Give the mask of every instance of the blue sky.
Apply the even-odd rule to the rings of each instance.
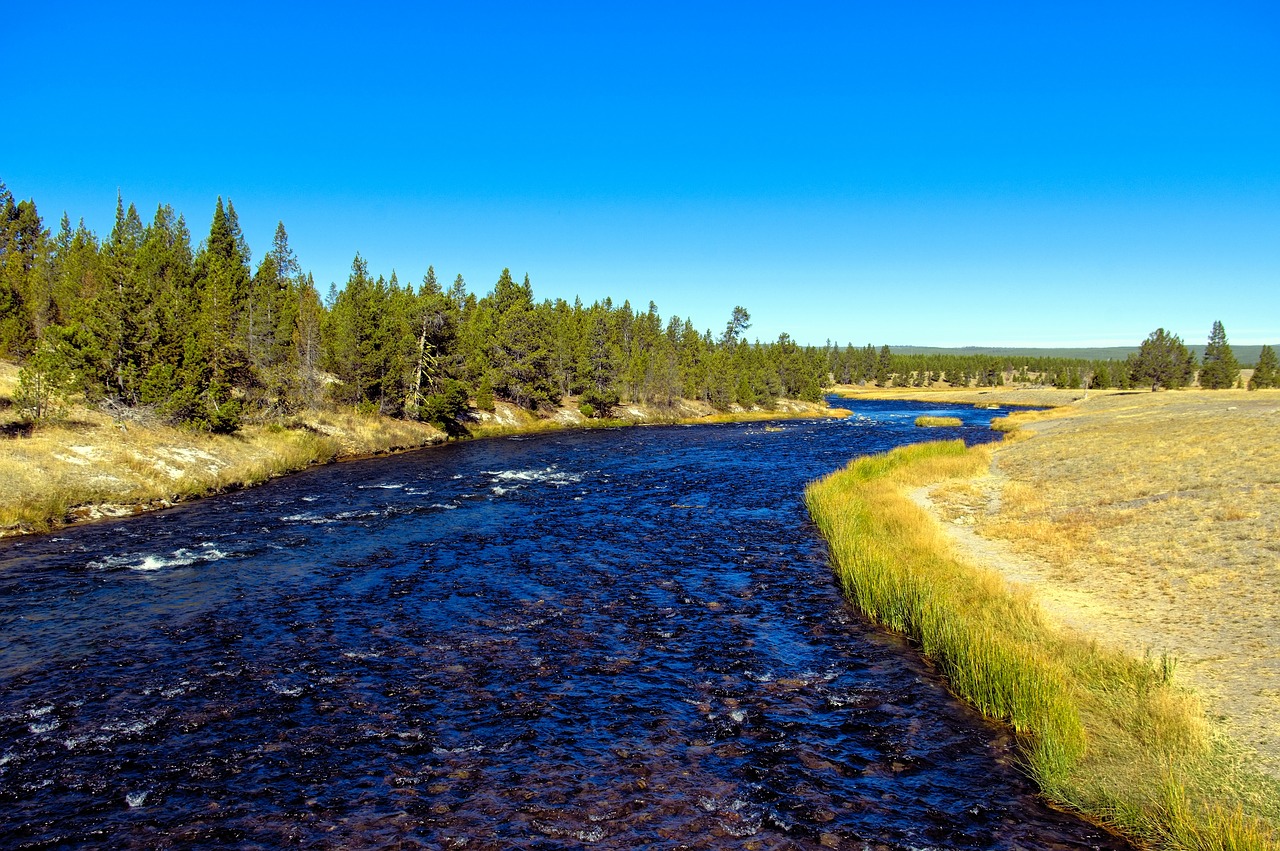
[[[627,299],[719,331],[736,303],[753,313],[751,336],[918,345],[1134,345],[1159,325],[1201,344],[1218,318],[1234,343],[1280,342],[1280,13],[1274,3],[787,3],[372,3],[360,5],[140,4],[21,4],[5,13],[10,92],[0,145],[0,176],[16,196],[33,198],[51,228],[64,210],[104,235],[110,229],[117,189],[148,219],[162,201],[184,213],[196,239],[207,233],[216,197],[232,198],[257,263],[282,219],[296,253],[322,289],[345,280],[357,250],[373,271],[417,283],[430,263],[444,280],[461,273],[477,294],[490,290],[503,267],[529,274],[539,298]]]

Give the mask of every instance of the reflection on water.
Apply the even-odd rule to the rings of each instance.
[[[480,442],[327,468],[160,514],[3,544],[0,554],[0,831],[5,846],[216,847],[230,846],[548,848],[596,847],[871,848],[1119,848],[1113,838],[1040,804],[1011,762],[1009,741],[947,696],[938,679],[897,640],[870,629],[842,603],[802,503],[802,485],[854,456],[910,440],[956,435],[985,440],[991,411],[959,411],[971,426],[922,432],[911,423],[927,406],[865,402],[850,421],[787,423],[781,433],[756,425],[599,431]]]

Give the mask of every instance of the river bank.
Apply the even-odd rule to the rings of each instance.
[[[74,406],[64,418],[30,429],[14,415],[12,399],[17,382],[17,367],[0,363],[0,413],[6,437],[0,440],[0,537],[46,531],[70,524],[141,513],[214,494],[244,488],[316,465],[413,450],[446,443],[447,435],[433,425],[338,409],[309,410],[274,422],[246,425],[234,435],[218,435],[182,430],[139,419],[117,419],[89,407]],[[667,423],[703,423],[841,415],[825,406],[782,399],[775,410],[736,410],[723,413],[698,402],[683,400],[665,410],[643,405],[622,405],[609,420],[589,420],[570,405],[538,417],[513,405],[497,402],[492,412],[473,410],[465,426],[472,437],[487,437],[561,429]]]
[[[882,502],[921,511],[908,524],[930,528],[927,553],[902,559],[907,564],[953,563],[964,571],[985,570],[1010,589],[991,603],[962,605],[956,616],[965,623],[1005,609],[1004,598],[1031,600],[1046,631],[1032,644],[1056,647],[1080,644],[1119,660],[1159,660],[1162,699],[1137,713],[1131,703],[1111,729],[1133,728],[1136,745],[1114,742],[1097,732],[1097,723],[1115,714],[1117,706],[1081,698],[1097,680],[1097,661],[1085,653],[1073,662],[1056,649],[1047,655],[1066,662],[1067,692],[1091,744],[1088,756],[1067,774],[1051,772],[1041,780],[1049,794],[1106,820],[1120,821],[1128,832],[1177,847],[1206,847],[1196,837],[1231,824],[1232,802],[1271,824],[1253,835],[1239,822],[1250,847],[1273,847],[1280,813],[1277,668],[1278,640],[1271,626],[1280,610],[1280,568],[1274,533],[1280,526],[1280,452],[1273,439],[1280,421],[1280,396],[1240,391],[1108,394],[994,389],[987,391],[890,391],[891,397],[977,405],[994,398],[1009,404],[1060,404],[1053,410],[1015,414],[1007,425],[1015,433],[969,469],[897,479]],[[866,537],[861,550],[872,551],[881,544],[866,528],[849,534]],[[1173,789],[1187,792],[1186,806],[1169,807]],[[1173,737],[1166,748],[1155,734],[1164,727]],[[912,634],[919,624],[890,625]],[[885,390],[857,395],[882,397]]]

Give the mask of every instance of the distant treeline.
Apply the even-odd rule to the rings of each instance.
[[[989,346],[941,347],[901,345],[891,345],[891,350],[894,354],[913,355],[954,355],[961,356],[984,355],[1013,359],[1018,362],[1027,358],[1054,358],[1078,361],[1125,361],[1128,357],[1139,353],[1141,347],[1136,344],[1128,346],[1091,347],[1023,347]],[[1233,345],[1234,352],[1243,367],[1253,367],[1259,356],[1263,345]],[[1187,342],[1187,347],[1198,359],[1203,357],[1206,345]]]
[[[372,273],[357,253],[344,287],[332,286],[324,302],[290,248],[283,223],[255,271],[232,204],[218,200],[207,236],[195,247],[185,219],[161,204],[149,225],[118,198],[114,228],[104,240],[64,214],[56,235],[45,228],[33,201],[16,201],[0,182],[0,355],[22,362],[20,396],[29,415],[44,416],[71,392],[121,412],[148,410],[169,421],[219,431],[235,430],[243,418],[272,416],[332,401],[386,414],[453,424],[471,400],[484,409],[500,398],[531,409],[558,405],[572,395],[588,415],[606,416],[623,401],[673,407],[682,396],[725,409],[733,405],[771,407],[783,397],[817,401],[829,379],[825,349],[799,346],[784,334],[772,343],[746,342],[749,312],[735,307],[723,332],[698,331],[686,318],[662,319],[653,303],[638,311],[628,303],[535,300],[528,277],[517,283],[506,269],[483,298],[469,292],[461,274],[445,288],[431,267],[416,288]]]
[[[1122,359],[1084,359],[1054,356],[1029,356],[1015,352],[996,354],[895,353],[889,346],[856,348],[850,343],[842,349],[828,345],[828,367],[835,381],[843,384],[872,383],[881,386],[926,387],[942,384],[959,387],[1019,385],[1077,389],[1179,388],[1196,384],[1207,389],[1223,389],[1241,385],[1240,364],[1236,359],[1221,322],[1214,321],[1200,357],[1177,336],[1158,328]],[[1261,346],[1248,389],[1280,387],[1280,363],[1272,346]]]
[[[829,366],[834,379],[841,384],[873,383],[882,386],[926,387],[941,384],[959,387],[972,386],[1004,386],[1008,384],[1041,385],[1060,387],[1081,387],[1087,384],[1097,387],[1130,387],[1129,371],[1123,362],[1052,357],[1031,357],[1007,355],[901,354],[893,352],[889,346],[856,348],[850,343],[844,349],[830,349]]]

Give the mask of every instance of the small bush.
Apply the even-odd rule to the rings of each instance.
[[[581,399],[582,405],[591,409],[594,413],[587,415],[596,418],[607,418],[612,414],[613,408],[619,404],[620,398],[618,392],[613,389],[603,389],[592,387],[583,392]]]

